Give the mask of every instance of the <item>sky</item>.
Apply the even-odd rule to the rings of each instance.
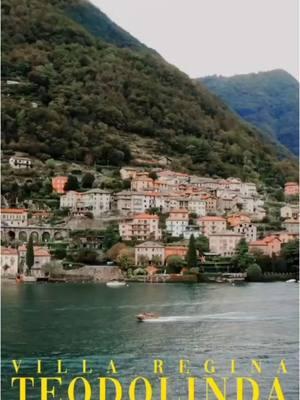
[[[90,0],[115,22],[142,42],[157,51],[169,62],[173,64],[193,78],[216,74],[228,76],[239,74],[277,69],[284,69],[298,79],[298,0]]]

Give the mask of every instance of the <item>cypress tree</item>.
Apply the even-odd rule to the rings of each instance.
[[[31,269],[34,264],[34,253],[33,240],[31,235],[27,244],[26,253],[26,264],[30,275],[31,272]]]
[[[187,265],[188,269],[197,267],[197,253],[194,235],[191,235],[189,242],[187,254],[186,257]]]

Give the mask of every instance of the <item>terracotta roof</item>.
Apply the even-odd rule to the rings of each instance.
[[[43,257],[49,257],[50,255],[50,254],[47,248],[38,246],[34,246],[34,256]],[[21,252],[26,252],[26,245],[23,245],[18,248],[18,250]]]
[[[226,219],[222,217],[218,216],[206,216],[198,218],[199,221],[221,221],[226,222]]]
[[[178,209],[172,209],[170,210],[170,214],[175,213],[188,213],[188,210],[184,208],[180,209],[180,208]]]
[[[18,253],[17,249],[13,248],[1,247],[0,250],[1,255],[18,255]]]
[[[149,241],[142,243],[134,247],[141,248],[150,248],[154,247],[155,248],[164,248],[164,245],[162,243],[150,241]]]
[[[136,219],[152,219],[159,220],[159,217],[156,215],[144,213],[142,213],[140,214],[134,215],[133,218]]]
[[[290,185],[294,186],[298,186],[298,183],[296,182],[288,182],[284,184],[286,185],[284,186],[292,186]]]
[[[280,241],[280,240],[277,236],[273,235],[271,235],[259,240],[258,240],[250,242],[250,245],[260,246],[264,246],[267,245],[275,239]]]
[[[10,213],[19,214],[26,213],[29,212],[25,209],[11,208],[1,208],[1,213]]]

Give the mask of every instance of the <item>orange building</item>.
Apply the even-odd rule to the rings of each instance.
[[[274,235],[270,235],[261,240],[253,241],[249,243],[249,250],[253,252],[253,251],[258,250],[262,252],[265,255],[272,257],[272,255],[277,255],[280,253],[281,247],[281,241],[278,237]]]
[[[251,221],[251,220],[248,215],[242,214],[236,214],[229,216],[227,219],[228,224],[233,227],[240,224],[245,223],[250,223]]]
[[[57,176],[52,178],[52,187],[54,191],[61,194],[65,193],[64,187],[68,180],[68,177],[66,176]]]
[[[166,261],[169,256],[178,256],[184,258],[186,255],[188,248],[185,246],[166,246],[165,249],[165,259]]]
[[[299,193],[299,184],[296,182],[288,182],[285,184],[284,193],[287,196],[291,196],[298,195]]]

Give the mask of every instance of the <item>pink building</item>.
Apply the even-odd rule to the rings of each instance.
[[[141,240],[145,240],[149,239],[156,240],[160,240],[162,235],[161,230],[159,227],[159,218],[157,215],[153,215],[144,213],[145,214],[139,214],[134,216],[134,217],[123,220],[119,225],[119,231],[121,236],[123,240],[130,240],[134,239]]]
[[[277,255],[280,253],[281,247],[281,241],[278,237],[274,235],[271,235],[264,238],[264,239],[253,241],[249,243],[249,250],[253,252],[253,251],[257,250],[262,252],[265,255],[272,257],[272,255]]]
[[[284,193],[287,196],[291,196],[298,195],[299,193],[299,184],[296,182],[288,182],[285,184]]]
[[[64,187],[68,180],[68,177],[66,176],[57,176],[52,178],[52,187],[55,192],[60,193],[60,194],[65,193]]]
[[[217,234],[226,230],[226,219],[222,217],[216,216],[204,216],[206,217],[202,217],[198,218],[197,222],[199,226],[200,226],[204,236],[209,236],[213,234]]]

